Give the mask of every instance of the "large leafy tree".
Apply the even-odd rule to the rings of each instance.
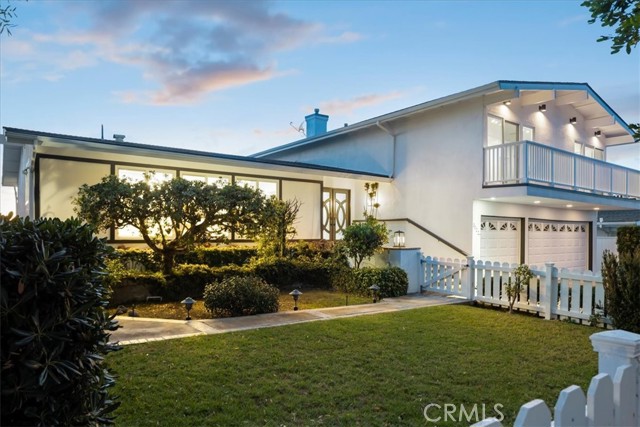
[[[617,53],[624,48],[627,54],[630,54],[633,48],[637,46],[640,41],[640,2],[636,0],[585,0],[581,5],[588,8],[591,13],[591,18],[588,22],[592,24],[599,20],[601,21],[603,27],[615,27],[615,35],[601,35],[597,42],[612,41],[611,54]]]
[[[185,180],[181,178],[175,178],[155,185],[149,180],[136,182],[110,175],[103,178],[101,182],[90,186],[85,184],[80,188],[78,196],[74,201],[79,217],[98,228],[105,230],[113,226],[118,227],[131,226],[139,231],[145,243],[155,252],[159,253],[163,259],[163,272],[168,275],[172,271],[176,254],[187,250],[197,243],[225,240],[227,232],[234,231],[243,235],[255,235],[260,224],[261,213],[266,201],[259,191],[235,185],[208,185],[202,182]]]

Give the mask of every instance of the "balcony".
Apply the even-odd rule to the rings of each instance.
[[[640,171],[624,167],[583,156],[530,141],[519,142],[499,145],[484,148],[484,186],[499,186],[523,184],[533,184],[600,195],[631,199],[640,199]]]

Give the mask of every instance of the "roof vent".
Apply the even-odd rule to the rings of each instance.
[[[118,141],[119,142],[124,142],[125,136],[126,135],[120,134],[114,134],[113,136],[114,140]]]

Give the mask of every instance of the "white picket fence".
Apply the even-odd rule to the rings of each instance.
[[[547,319],[558,318],[572,318],[586,323],[595,318],[599,318],[601,323],[608,320],[602,316],[605,299],[604,289],[601,276],[588,271],[578,273],[563,269],[558,270],[553,263],[546,263],[542,269],[532,265],[530,268],[534,276],[521,293],[514,305],[515,309],[536,312]],[[490,304],[508,306],[507,296],[504,290],[504,285],[514,280],[513,271],[518,265],[486,261],[475,261],[473,257],[468,257],[464,260],[441,259],[429,257],[421,257],[422,290],[460,296],[473,301],[478,301]]]
[[[521,406],[514,423],[514,427],[602,427],[606,426],[623,427],[640,426],[640,396],[640,335],[620,330],[592,334],[591,338],[594,350],[599,352],[599,374],[593,377],[586,395],[580,387],[573,385],[561,391],[552,414],[545,402],[539,399],[533,400]],[[471,427],[502,427],[502,423],[497,418],[489,418],[475,424]]]

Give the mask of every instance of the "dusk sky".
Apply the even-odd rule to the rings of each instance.
[[[302,138],[289,124],[299,125],[316,107],[329,116],[329,130],[425,101],[499,80],[567,81],[588,83],[628,123],[640,122],[640,46],[629,55],[623,51],[612,56],[609,42],[595,42],[599,36],[613,31],[598,24],[588,24],[589,12],[576,1],[301,1],[267,2],[251,1],[73,1],[13,0],[18,15],[11,36],[0,35],[0,125],[99,138],[101,124],[108,139],[115,133],[126,134],[126,141],[236,154],[248,154]],[[609,152],[609,160],[640,168],[640,150],[635,145],[617,153]]]

